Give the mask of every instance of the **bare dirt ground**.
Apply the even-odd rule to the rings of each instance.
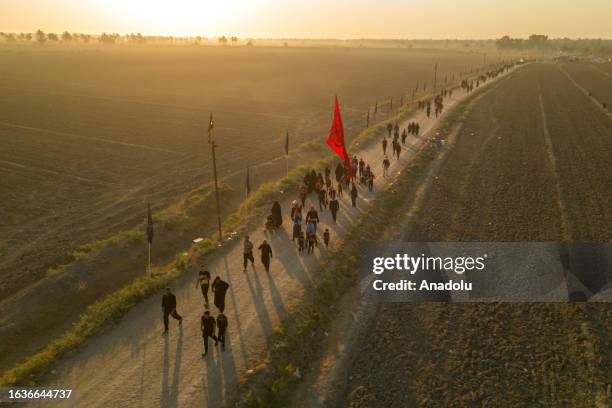
[[[291,132],[291,148],[326,134],[333,94],[341,96],[347,133],[351,136],[363,128],[365,111],[376,102],[409,93],[418,82],[430,77],[433,64],[439,62],[441,79],[479,64],[480,55],[437,51],[352,49],[292,48],[92,47],[88,49],[53,47],[25,47],[0,49],[2,61],[0,68],[0,170],[2,174],[0,214],[0,298],[38,281],[49,267],[62,263],[76,246],[140,224],[147,200],[162,209],[179,195],[211,180],[210,152],[204,141],[209,113],[215,113],[219,169],[222,179],[245,167],[279,158],[283,153],[284,131]]]
[[[607,103],[607,112],[612,112],[611,102],[612,98],[612,69],[608,68],[610,64],[565,63],[561,65],[575,81],[591,93],[592,97],[597,100],[600,104]]]
[[[437,173],[436,181],[427,192],[418,214],[397,230],[400,238],[410,241],[559,241],[610,242],[612,221],[609,204],[612,183],[610,162],[612,122],[555,64],[534,64],[516,72],[476,104],[466,118],[456,142]],[[608,304],[409,304],[381,304],[362,342],[352,348],[354,359],[347,375],[351,380],[341,405],[359,407],[389,406],[456,407],[489,406],[503,407],[540,406],[607,407],[612,399],[610,377],[612,362],[611,322],[612,309]]]
[[[73,403],[79,406],[206,406],[227,406],[232,402],[238,382],[261,363],[270,344],[270,337],[281,320],[299,301],[302,291],[316,282],[318,268],[327,251],[320,244],[314,255],[299,255],[295,247],[288,239],[288,219],[286,213],[290,200],[281,203],[286,215],[283,229],[270,240],[275,256],[270,273],[265,273],[260,263],[243,274],[241,243],[231,243],[205,266],[215,275],[219,275],[231,285],[227,298],[227,315],[229,319],[229,346],[223,353],[213,347],[212,353],[202,361],[202,346],[199,321],[203,308],[203,301],[198,289],[194,287],[195,275],[186,276],[174,285],[178,300],[178,311],[186,318],[181,329],[173,321],[169,337],[160,337],[162,327],[158,296],[136,307],[115,327],[69,355],[49,374],[48,383],[53,385],[68,384],[75,390]],[[329,212],[322,212],[322,223],[318,229],[330,228],[333,243],[339,243],[344,233],[360,213],[375,203],[376,195],[388,180],[378,176],[373,194],[361,189],[357,208],[351,208],[346,193],[342,200],[340,216],[337,224],[331,223]],[[373,165],[374,171],[379,175],[383,156],[379,144],[358,152],[353,152]],[[393,159],[391,173],[402,169],[411,157],[411,149],[406,147],[400,161]],[[426,121],[419,112],[424,135],[437,123],[433,118]],[[259,230],[250,234],[253,241],[258,245],[264,237],[263,231]],[[447,109],[463,96],[456,92],[452,100],[447,101]],[[424,138],[410,138],[409,143],[417,145],[423,142]]]

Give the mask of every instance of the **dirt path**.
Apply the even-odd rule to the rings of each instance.
[[[125,316],[117,326],[98,337],[87,342],[85,346],[64,358],[52,375],[51,385],[74,389],[72,403],[76,406],[101,407],[142,406],[224,406],[230,403],[237,385],[247,372],[262,362],[269,344],[270,336],[281,320],[298,301],[303,290],[315,281],[320,262],[327,252],[321,244],[314,255],[298,255],[296,248],[288,238],[290,234],[289,206],[293,196],[281,203],[284,219],[283,229],[270,240],[274,253],[270,273],[266,273],[256,255],[256,266],[243,273],[242,262],[242,246],[240,242],[228,243],[224,251],[210,260],[206,266],[214,276],[219,275],[231,285],[226,300],[229,325],[228,345],[224,353],[214,348],[204,361],[201,357],[203,347],[199,325],[203,304],[201,293],[195,286],[195,271],[173,285],[178,301],[178,312],[185,318],[182,329],[172,320],[169,336],[163,338],[160,306],[161,296],[157,296],[142,303]],[[338,224],[332,224],[329,212],[322,212],[320,230],[327,227],[331,230],[332,243],[339,240],[364,209],[373,202],[387,181],[381,176],[382,150],[378,143],[356,154],[372,165],[377,176],[374,192],[369,193],[361,188],[357,208],[351,208],[347,193],[341,200]],[[418,120],[425,136],[438,121],[434,119],[425,119],[421,111],[405,121]],[[400,161],[392,159],[391,173],[402,169],[413,153],[411,148],[404,148]],[[455,91],[453,97],[445,100],[446,111],[464,97],[463,92]],[[249,234],[257,247],[265,237],[260,229]],[[408,143],[415,145],[422,142],[425,138],[409,138]],[[311,196],[306,204],[314,203]]]

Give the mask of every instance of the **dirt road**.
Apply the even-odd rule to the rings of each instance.
[[[173,286],[178,300],[178,312],[185,318],[181,328],[172,320],[169,336],[162,338],[161,295],[144,302],[133,309],[118,325],[63,359],[51,376],[50,385],[74,389],[72,405],[92,407],[145,407],[156,406],[215,407],[229,404],[239,381],[252,369],[262,362],[269,345],[270,336],[288,311],[297,304],[304,289],[316,282],[320,262],[327,254],[321,243],[313,255],[298,255],[296,248],[289,239],[290,220],[287,212],[293,196],[281,203],[284,213],[283,229],[271,239],[274,256],[270,272],[266,273],[256,255],[256,267],[243,272],[241,242],[230,242],[222,252],[209,261],[206,266],[214,276],[219,275],[231,285],[226,300],[229,325],[229,344],[224,353],[215,348],[206,358],[202,359],[203,346],[199,324],[203,308],[203,300],[200,291],[195,285],[195,271],[182,279]],[[347,193],[341,201],[338,223],[333,225],[329,211],[322,212],[319,230],[330,228],[332,243],[339,241],[355,219],[376,199],[377,194],[387,183],[382,176],[382,149],[378,143],[356,154],[372,165],[377,177],[373,193],[361,188],[357,208],[351,208]],[[405,146],[400,160],[391,159],[391,172],[401,170],[416,149]],[[421,124],[422,135],[427,135],[438,120],[424,118],[423,112],[419,112],[405,122],[417,119]],[[463,92],[457,91],[445,103],[446,111],[465,96]],[[256,247],[265,238],[262,229],[250,233]],[[408,143],[415,145],[423,142],[425,138],[409,138]]]

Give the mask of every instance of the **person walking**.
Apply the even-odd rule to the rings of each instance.
[[[371,192],[373,191],[374,179],[375,177],[372,171],[369,172],[368,183],[368,188],[369,192]]]
[[[356,202],[358,194],[358,191],[355,184],[356,183],[352,183],[351,194],[351,198],[352,206],[355,207],[356,207]]]
[[[210,272],[206,270],[201,270],[198,275],[198,280],[196,283],[196,288],[200,286],[202,294],[204,298],[205,302],[205,307],[209,307],[209,300],[208,295],[210,284],[211,276]]]
[[[334,223],[336,223],[337,219],[337,213],[339,209],[340,208],[338,199],[334,196],[334,197],[329,203],[329,207],[332,217]]]
[[[383,177],[388,177],[389,173],[390,162],[387,156],[386,155],[383,161]]]
[[[270,261],[273,256],[272,250],[270,245],[269,245],[265,239],[263,241],[258,248],[260,250],[261,254],[261,261],[265,268],[266,272],[269,272],[270,262]]]
[[[328,248],[330,240],[330,233],[328,228],[326,228],[324,232],[323,237],[324,243],[326,248]]]
[[[225,351],[225,344],[226,330],[228,325],[228,321],[226,316],[222,313],[218,313],[220,314],[217,317],[216,323],[217,329],[217,338],[218,342],[221,344],[221,351]]]
[[[383,138],[382,143],[383,154],[386,155],[387,146],[388,142],[386,138]]]
[[[302,228],[301,227],[301,217],[296,217],[294,220],[292,232],[292,242],[295,242],[295,239],[299,238]]]
[[[315,234],[316,232],[317,224],[320,222],[319,217],[317,211],[316,211],[314,206],[311,206],[311,208],[308,212],[306,217],[306,221],[307,223],[312,222],[314,225]]]
[[[297,216],[301,217],[301,215],[302,207],[299,205],[297,200],[293,200],[291,206],[291,220],[294,221]]]
[[[281,207],[278,201],[274,201],[273,205],[271,209],[272,220],[273,220],[275,228],[281,227],[282,223],[282,218]]]
[[[319,210],[322,211],[326,208],[327,204],[326,192],[325,189],[321,188],[318,192],[318,196]]]
[[[253,246],[253,245],[249,238],[248,234],[244,239],[243,248],[243,262],[244,270],[245,274],[247,271],[247,267],[249,259],[254,267]]]
[[[317,242],[316,231],[314,227],[314,222],[309,222],[307,225],[306,231],[307,231],[306,237],[307,245],[307,252],[310,254],[314,252],[314,247],[317,246]]]
[[[299,187],[298,194],[302,204],[302,209],[305,205],[305,202],[307,194],[307,189],[305,185],[300,185]]]
[[[225,308],[225,298],[227,291],[229,287],[229,284],[221,279],[218,275],[214,280],[211,286],[212,291],[214,295],[214,303],[221,313],[223,313]]]
[[[183,325],[182,324],[182,317],[177,313],[176,308],[176,297],[172,292],[170,287],[166,287],[166,291],[162,298],[162,305],[161,303],[163,314],[164,330],[163,335],[167,335],[169,328],[169,316],[171,316],[179,321],[179,326]]]
[[[298,251],[300,255],[302,253],[304,249],[306,244],[304,234],[304,232],[300,232],[300,234],[298,238]]]
[[[208,353],[208,337],[212,338],[217,346],[218,340],[214,333],[216,324],[215,319],[211,316],[209,311],[207,309],[201,317],[201,329],[203,338],[204,346],[204,352],[201,357],[205,357]]]

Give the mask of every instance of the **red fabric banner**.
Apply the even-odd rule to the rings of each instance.
[[[332,125],[327,141],[329,147],[344,160],[349,179],[352,178],[352,168],[350,160],[345,147],[343,125],[341,119],[337,95],[335,101],[335,107]]]

